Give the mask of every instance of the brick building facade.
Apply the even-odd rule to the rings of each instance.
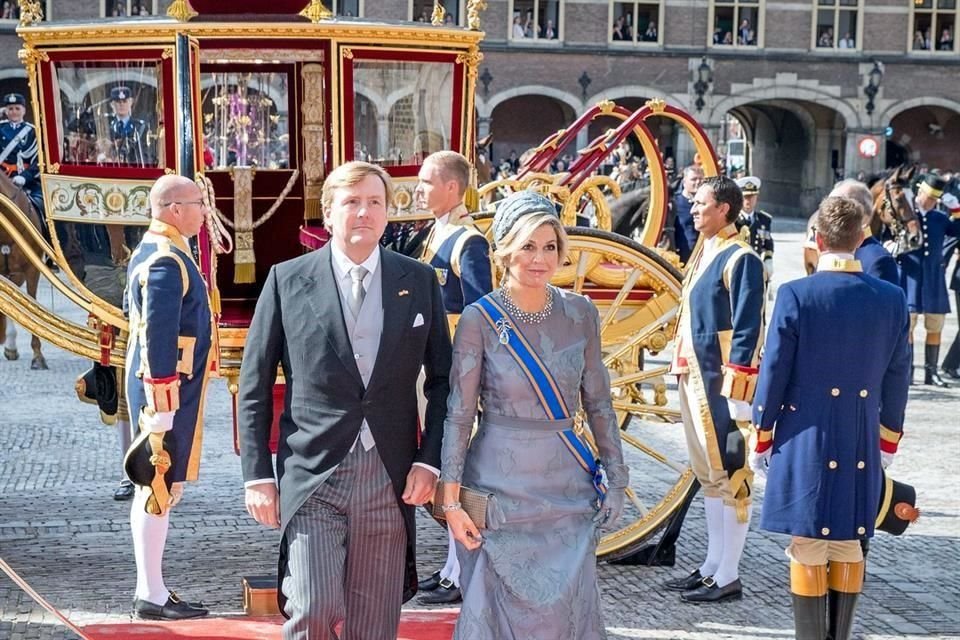
[[[532,146],[601,99],[612,99],[629,107],[638,107],[649,98],[660,97],[695,114],[723,153],[732,117],[740,123],[746,143],[745,169],[765,180],[760,204],[774,212],[798,214],[809,212],[839,174],[851,176],[908,160],[946,169],[960,169],[960,42],[955,38],[960,12],[958,0],[489,0],[481,22],[486,33],[477,94],[478,134],[494,133],[494,158]],[[46,0],[46,13],[57,20],[164,12],[168,0]],[[433,3],[427,0],[327,0],[339,15],[408,20],[429,16]],[[0,91],[26,91],[25,75],[17,59],[16,21],[11,0],[4,0],[0,28]],[[670,122],[650,122],[662,150],[682,166],[693,158],[690,141]],[[451,23],[465,24],[467,0],[445,0]],[[579,137],[580,147],[615,122],[599,121]]]

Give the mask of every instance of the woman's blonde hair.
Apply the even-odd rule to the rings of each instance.
[[[556,214],[551,212],[540,211],[520,217],[512,226],[501,241],[496,244],[493,253],[494,259],[497,264],[504,272],[505,279],[511,257],[521,249],[530,239],[536,230],[542,226],[548,225],[553,228],[557,236],[559,264],[563,263],[567,255],[569,243],[568,235]]]
[[[385,170],[379,166],[371,163],[360,161],[351,161],[341,165],[332,171],[325,180],[322,189],[321,202],[324,213],[324,223],[329,229],[329,214],[336,189],[355,185],[372,175],[378,177],[384,184],[386,197],[385,206],[389,209],[393,202],[393,191],[392,180]]]

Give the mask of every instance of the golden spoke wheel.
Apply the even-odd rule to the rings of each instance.
[[[682,274],[665,259],[649,248],[617,234],[585,228],[567,228],[570,238],[570,254],[566,263],[555,275],[554,284],[588,296],[599,309],[604,360],[610,372],[612,398],[620,425],[625,457],[631,476],[624,513],[616,528],[602,538],[597,555],[606,559],[617,559],[632,554],[666,525],[692,488],[694,479],[689,467],[676,397],[668,395],[669,362],[680,298]],[[582,432],[590,441],[589,428]],[[582,414],[577,427],[583,429]]]

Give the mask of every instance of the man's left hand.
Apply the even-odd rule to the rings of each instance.
[[[405,504],[419,506],[432,499],[436,490],[437,477],[429,470],[420,466],[413,466],[407,475],[405,488],[402,497]]]

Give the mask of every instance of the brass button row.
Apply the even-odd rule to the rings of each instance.
[[[832,388],[830,392],[833,397],[838,397],[840,394],[840,388]],[[868,397],[869,393],[866,389],[859,390],[859,395],[862,399]]]
[[[838,462],[834,460],[830,460],[828,463],[828,467],[831,469],[835,469],[838,468]],[[857,469],[865,469],[865,462],[861,460],[857,462]]]

